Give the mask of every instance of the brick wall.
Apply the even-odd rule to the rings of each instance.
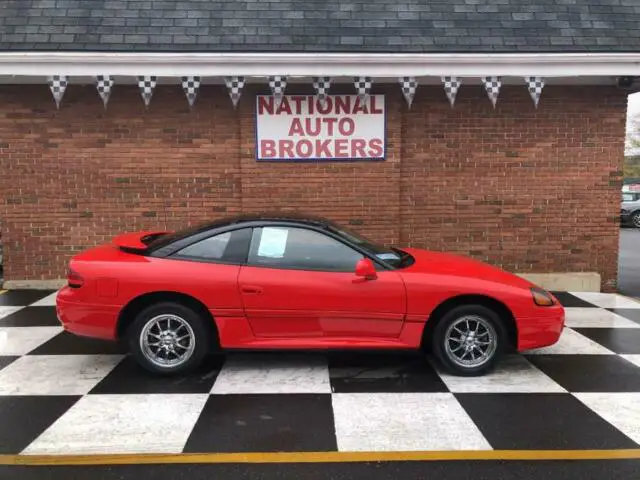
[[[379,241],[465,253],[517,272],[553,272],[596,271],[602,274],[605,289],[615,286],[618,244],[618,215],[626,101],[624,93],[609,87],[547,87],[536,111],[524,86],[503,88],[495,111],[479,85],[464,85],[452,109],[440,87],[420,87],[412,109],[408,111],[396,84],[387,93],[387,158],[386,162],[320,163],[256,163],[254,148],[254,93],[268,93],[264,87],[245,91],[238,111],[234,111],[224,89],[205,85],[192,112],[178,86],[158,86],[148,112],[134,87],[117,86],[105,112],[93,86],[70,86],[58,112],[46,86],[0,86],[0,209],[5,257],[5,280],[61,278],[70,254],[108,240],[118,232],[147,228],[177,228],[190,223],[244,211],[288,209],[317,213],[351,225]]]

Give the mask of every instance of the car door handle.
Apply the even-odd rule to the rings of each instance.
[[[263,289],[261,287],[253,286],[242,286],[241,289],[242,293],[258,295],[260,295],[263,293]]]

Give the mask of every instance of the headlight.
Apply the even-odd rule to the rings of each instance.
[[[622,209],[621,210],[621,214],[623,215],[628,214],[628,210]]]
[[[552,296],[546,291],[540,288],[535,287],[530,289],[531,291],[534,303],[540,306],[550,306],[554,305],[554,301]]]

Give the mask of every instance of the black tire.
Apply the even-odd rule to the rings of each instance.
[[[138,364],[143,368],[150,372],[161,375],[177,375],[191,372],[201,364],[205,357],[211,350],[211,332],[199,314],[188,307],[178,303],[170,302],[162,302],[147,307],[137,315],[127,332],[127,341],[129,350]],[[148,322],[161,315],[173,315],[180,318],[189,325],[193,333],[194,347],[188,358],[176,365],[170,365],[161,366],[151,360],[143,350],[140,337]]]
[[[507,341],[507,336],[505,328],[499,316],[492,310],[481,305],[463,305],[452,309],[444,314],[434,329],[432,339],[432,352],[449,373],[460,376],[481,376],[491,371],[505,348]],[[450,328],[464,317],[474,317],[482,319],[490,328],[486,328],[482,322],[483,327],[488,333],[486,339],[493,338],[492,342],[495,342],[495,348],[487,348],[493,351],[480,365],[463,365],[451,359],[457,355],[451,352],[451,347],[447,349],[447,339]],[[456,344],[457,340],[450,340],[448,344],[456,348],[463,343]],[[492,338],[492,327],[494,334]]]
[[[636,228],[640,228],[640,211],[638,211],[634,213],[631,218],[632,224],[632,226]]]

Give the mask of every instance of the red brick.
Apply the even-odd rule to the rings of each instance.
[[[245,90],[238,111],[234,111],[223,87],[203,86],[195,107],[191,111],[179,86],[159,86],[147,111],[135,87],[117,85],[106,112],[93,86],[70,86],[58,112],[46,86],[0,86],[0,211],[6,280],[61,278],[71,255],[84,248],[105,242],[118,232],[149,228],[176,229],[192,223],[242,212],[285,209],[324,215],[358,229],[378,241],[464,253],[518,272],[598,271],[602,276],[604,289],[614,288],[617,273],[618,221],[626,99],[625,93],[610,87],[546,87],[538,109],[534,108],[524,85],[503,88],[495,111],[479,85],[463,85],[452,109],[440,87],[420,87],[412,109],[408,110],[397,85],[379,89],[387,95],[387,160],[383,162],[317,163],[258,163],[255,159],[255,93],[267,93],[266,87]],[[309,85],[298,89],[308,93]]]

